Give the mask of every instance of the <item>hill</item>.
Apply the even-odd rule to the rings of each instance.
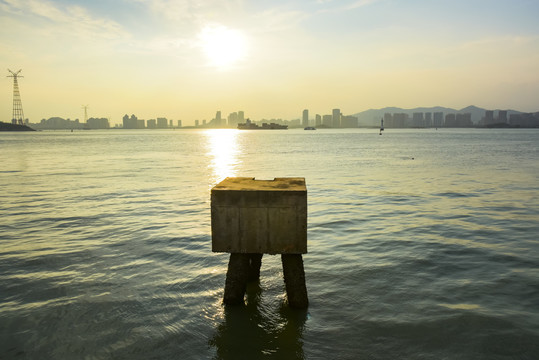
[[[25,125],[21,125],[8,123],[2,122],[0,120],[0,131],[35,131],[35,130]]]

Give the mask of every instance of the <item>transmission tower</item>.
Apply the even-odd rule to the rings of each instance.
[[[82,107],[84,110],[84,123],[86,124],[88,119],[87,114],[87,110],[89,106],[90,105],[82,105]]]
[[[9,69],[7,70],[12,74],[6,77],[13,77],[13,110],[12,123],[17,124],[24,125],[24,117],[22,105],[18,84],[18,77],[24,77],[18,74],[23,70],[21,68],[18,72],[14,72]]]

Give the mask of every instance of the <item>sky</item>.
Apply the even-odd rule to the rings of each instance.
[[[13,80],[7,70],[22,70],[19,85],[25,117],[32,122],[55,116],[73,119],[84,119],[83,105],[88,105],[88,117],[108,117],[112,124],[120,123],[124,114],[134,114],[140,119],[164,117],[191,125],[197,120],[211,120],[219,110],[223,116],[241,110],[252,119],[300,119],[303,109],[309,109],[310,116],[329,114],[338,107],[344,115],[391,106],[406,108],[442,106],[458,109],[473,105],[488,109],[511,109],[529,112],[539,111],[539,0],[533,0],[255,0],[0,0],[0,62],[5,70],[0,102],[0,118],[9,122],[12,116]]]

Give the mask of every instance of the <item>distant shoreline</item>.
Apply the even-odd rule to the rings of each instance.
[[[37,131],[25,125],[14,124],[2,122],[0,120],[0,131]]]

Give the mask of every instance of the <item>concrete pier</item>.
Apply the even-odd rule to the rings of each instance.
[[[307,192],[304,178],[276,178],[272,180],[256,180],[254,178],[238,177],[227,178],[211,189],[212,252],[229,252],[230,256],[225,286],[224,303],[229,304],[238,304],[243,302],[247,282],[259,280],[261,262],[263,254],[281,254],[288,301],[291,307],[304,308],[308,306],[308,301],[302,255],[307,252]]]

